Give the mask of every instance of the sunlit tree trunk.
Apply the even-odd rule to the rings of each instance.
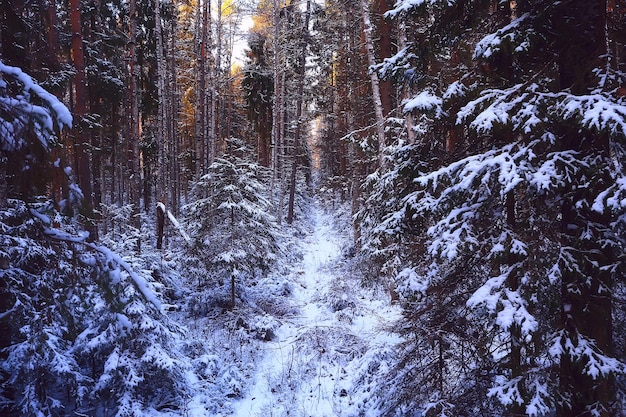
[[[171,160],[171,174],[172,178],[170,182],[171,205],[171,210],[175,215],[179,215],[179,208],[181,204],[181,183],[180,148],[178,129],[179,113],[179,99],[178,88],[176,80],[176,18],[173,18],[171,23],[168,64],[169,68],[168,92],[169,96],[169,116],[167,127],[169,132],[168,136],[170,143],[169,149],[172,151]]]
[[[384,163],[385,136],[384,125],[385,119],[382,101],[381,100],[380,81],[378,76],[375,71],[370,70],[369,73],[372,90],[372,98],[374,105],[376,120],[376,130],[378,142],[378,147],[379,159],[378,163],[380,170],[384,169]],[[365,46],[368,64],[371,69],[376,63],[372,33],[373,29],[371,22],[368,0],[360,0],[361,12],[363,24],[364,46]]]
[[[208,82],[208,88],[206,91],[207,96],[204,101],[207,107],[206,113],[208,118],[206,138],[207,136],[206,151],[206,167],[210,166],[214,160],[216,147],[216,134],[217,120],[216,116],[217,96],[216,92],[217,82],[217,67],[220,57],[216,54],[215,59],[211,51],[213,46],[213,31],[214,25],[211,8],[211,2],[207,0],[207,14],[206,27],[208,43],[207,43],[208,49],[206,59]]]
[[[205,64],[207,52],[207,35],[206,28],[208,19],[207,15],[206,4],[198,0],[196,14],[196,36],[198,37],[197,46],[196,79],[196,95],[195,118],[195,156],[194,160],[195,164],[196,180],[205,172],[205,167],[206,117],[206,64]]]

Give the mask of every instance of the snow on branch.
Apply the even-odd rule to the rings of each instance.
[[[524,21],[528,20],[530,15],[526,13],[513,21],[509,24],[495,32],[486,36],[476,45],[473,56],[474,59],[481,58],[489,58],[500,49],[503,43],[507,42],[512,44],[521,36],[525,35],[526,31],[519,30],[521,25]],[[520,52],[528,48],[528,43],[521,41],[515,49],[516,52]]]
[[[410,11],[415,8],[425,5],[431,4],[441,0],[398,0],[395,4],[393,8],[385,13],[384,16],[386,18],[394,18],[401,14],[406,13]],[[449,6],[454,4],[454,0],[444,0]]]
[[[626,135],[626,105],[622,100],[618,100],[607,94],[574,95],[569,93],[556,93],[541,91],[539,86],[535,83],[520,83],[505,89],[486,89],[480,92],[479,97],[465,104],[456,114],[456,124],[467,124],[471,129],[480,134],[490,133],[497,125],[508,125],[515,131],[528,135],[535,131],[543,131],[535,128],[542,123],[559,122],[573,122],[585,129],[607,132],[613,135]],[[562,120],[553,120],[554,116],[558,116]],[[553,116],[547,118],[546,113]]]
[[[621,177],[616,179],[614,184],[599,194],[596,198],[592,206],[593,210],[599,213],[603,213],[607,207],[616,211],[626,212],[626,177]]]
[[[586,128],[609,132],[616,135],[622,135],[626,134],[626,105],[614,102],[614,100],[601,94],[585,95],[580,96],[569,94],[562,94],[557,108],[565,120],[576,119]]]
[[[551,410],[550,397],[547,385],[543,382],[535,380],[532,388],[529,389],[529,392],[532,396],[526,407],[526,412],[529,416],[534,417],[543,416],[548,415]]]
[[[580,334],[570,335],[565,330],[561,330],[554,338],[549,351],[554,358],[558,359],[563,355],[569,356],[571,360],[583,363],[583,373],[591,377],[595,380],[601,377],[606,377],[612,374],[617,375],[626,373],[626,364],[615,358],[606,355],[597,345],[595,341]]]
[[[510,380],[503,376],[496,376],[496,385],[488,391],[488,397],[496,397],[500,403],[506,406],[510,406],[514,403],[522,405],[524,402],[519,386],[523,381],[523,377],[517,377]]]
[[[526,163],[536,158],[532,150],[533,144],[526,145],[519,143],[514,143],[477,155],[470,156],[427,174],[415,178],[414,182],[425,187],[430,186],[435,192],[442,184],[446,184],[440,195],[444,198],[449,194],[462,191],[472,191],[475,184],[487,184],[493,174],[497,173],[498,182],[504,187],[500,193],[503,196],[523,180],[529,167]],[[433,201],[437,206],[440,201]],[[407,201],[412,198],[409,194]]]
[[[369,68],[369,71],[376,71],[382,79],[396,74],[399,70],[404,69],[408,70],[411,66],[409,60],[416,57],[416,55],[410,52],[409,47],[405,47],[399,51],[393,56],[388,58],[384,58],[382,63],[373,66]]]
[[[120,256],[104,246],[95,244],[95,243],[86,241],[89,233],[84,233],[78,236],[73,235],[53,228],[44,227],[44,233],[50,237],[56,240],[73,243],[80,243],[89,248],[99,253],[105,257],[105,263],[109,264],[112,263],[117,265],[127,273],[131,279],[135,287],[143,296],[147,301],[154,305],[159,312],[163,312],[163,305],[154,292],[149,288],[149,284],[146,279],[133,270],[133,268]]]
[[[533,114],[538,110],[534,107],[524,107],[524,104],[535,104],[531,99],[528,92],[533,92],[537,85],[526,86],[523,84],[518,84],[506,89],[489,89],[483,90],[478,98],[469,102],[458,111],[457,116],[456,123],[461,124],[470,120],[469,127],[479,133],[487,133],[491,131],[495,125],[506,125],[513,122],[514,127],[521,127],[526,119],[532,119],[531,126],[537,124],[540,117]],[[518,114],[518,110],[521,106],[525,112],[522,114]],[[525,131],[530,126],[523,126]]]
[[[170,210],[167,210],[167,216],[169,220],[175,228],[180,234],[187,243],[191,243],[191,239],[174,215],[172,214]]]
[[[435,95],[428,91],[423,91],[418,94],[412,98],[404,102],[403,112],[408,113],[416,110],[424,112],[429,111],[434,111],[437,118],[442,117],[445,113],[442,108],[443,100],[439,97]]]
[[[18,149],[22,146],[21,139],[21,131],[33,122],[36,135],[44,147],[48,147],[47,137],[49,132],[53,132],[54,122],[61,128],[65,127],[72,128],[72,116],[69,110],[60,100],[40,86],[27,74],[19,68],[7,65],[0,61],[0,108],[15,116],[9,120],[4,118],[0,119],[0,132],[2,136],[2,146],[10,150]],[[8,76],[21,84],[19,93],[12,96],[7,94],[7,83],[3,78]],[[31,94],[38,96],[44,103],[43,107],[32,102]]]

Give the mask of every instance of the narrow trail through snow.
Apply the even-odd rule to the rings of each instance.
[[[313,230],[302,242],[303,260],[292,267],[290,275],[294,287],[290,296],[298,314],[283,319],[273,340],[262,344],[262,359],[258,364],[248,389],[241,400],[236,404],[234,416],[243,417],[296,416],[325,417],[351,415],[350,409],[355,405],[350,393],[354,381],[350,371],[372,345],[393,343],[388,334],[382,328],[400,314],[397,308],[389,305],[389,300],[381,294],[377,297],[359,286],[355,279],[343,276],[345,272],[340,266],[344,260],[341,248],[348,243],[346,235],[335,229],[332,216],[325,212],[316,201],[311,208]]]

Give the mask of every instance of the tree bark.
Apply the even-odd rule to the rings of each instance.
[[[376,63],[372,33],[373,28],[371,22],[368,0],[361,0],[361,10],[363,25],[364,44],[366,51],[367,59],[369,67],[369,73],[372,90],[372,97],[376,118],[376,128],[378,143],[378,165],[381,170],[384,170],[385,131],[385,118],[381,99],[380,82],[378,75],[372,68]]]
[[[280,156],[282,145],[281,147],[282,122],[281,118],[282,114],[282,85],[280,77],[281,73],[279,68],[280,60],[280,41],[279,43],[280,29],[279,4],[278,0],[273,0],[273,22],[274,26],[273,31],[273,79],[274,89],[273,100],[271,144],[272,159],[272,176],[271,185],[272,201],[278,187],[279,199],[277,210],[277,217],[279,224],[282,220],[282,204],[283,200],[282,181],[282,171],[280,166],[281,160]]]
[[[611,165],[608,135],[599,132],[567,129],[560,139],[562,150],[573,150],[583,156],[591,156],[596,161],[606,161],[588,170],[589,185],[572,184],[571,189],[564,192],[561,213],[561,231],[564,247],[569,247],[575,264],[563,269],[561,296],[561,319],[563,329],[567,337],[575,341],[581,337],[593,340],[603,355],[613,356],[613,343],[612,300],[613,278],[610,269],[616,262],[610,246],[601,243],[611,221],[609,213],[597,213],[590,209],[596,197],[611,179],[606,167]],[[558,30],[560,52],[558,56],[560,89],[574,95],[588,94],[595,85],[590,83],[594,63],[606,55],[606,0],[596,0],[592,2],[581,2],[564,6],[561,14],[555,24]],[[560,366],[561,386],[564,392],[573,394],[571,401],[557,413],[561,416],[577,415],[590,416],[589,407],[597,405],[601,407],[599,416],[608,417],[616,414],[611,408],[615,395],[612,377],[593,378],[583,370],[585,358],[573,360],[567,355],[562,355]],[[598,236],[593,239],[581,238],[580,230],[588,229]]]
[[[416,139],[414,128],[415,124],[411,111],[405,114],[405,122],[407,133],[407,139],[410,144],[414,144]],[[407,39],[406,26],[406,22],[398,22],[399,28],[399,46],[400,50],[406,48],[408,44]],[[405,80],[402,87],[402,100],[408,100],[411,96],[411,92],[410,83],[406,80]]]
[[[141,177],[139,160],[140,156],[139,146],[140,134],[139,93],[138,88],[139,70],[137,62],[136,41],[137,21],[136,0],[130,0],[129,5],[129,93],[129,106],[130,114],[128,120],[129,124],[128,131],[128,141],[127,145],[128,157],[129,182],[130,200],[132,206],[131,217],[131,224],[138,230],[140,230],[140,220],[139,216],[141,192]],[[141,247],[140,239],[138,240],[136,249],[139,251]]]
[[[296,110],[296,128],[292,153],[292,163],[290,181],[290,187],[287,218],[287,223],[292,224],[294,216],[294,211],[295,193],[297,178],[297,173],[300,139],[302,127],[302,110],[304,91],[304,87],[306,59],[309,31],[310,12],[311,8],[310,0],[307,0],[304,25],[302,30],[301,39],[301,52],[299,60],[299,73],[297,97]]]
[[[0,208],[6,207],[8,203],[8,185],[6,176],[7,172],[7,167],[8,157],[5,151],[0,150]],[[0,75],[0,81],[2,78]]]
[[[206,29],[208,20],[206,7],[206,3],[198,0],[196,14],[196,27],[200,29],[197,55],[196,70],[196,98],[197,102],[196,106],[195,123],[195,162],[196,180],[205,172],[206,117],[206,77],[207,33]]]
[[[90,233],[90,239],[97,239],[97,228],[91,223],[91,219],[93,211],[93,204],[90,159],[88,151],[89,143],[84,130],[83,119],[87,112],[87,88],[85,72],[85,65],[83,45],[82,26],[79,0],[70,0],[70,14],[72,37],[72,55],[76,72],[74,80],[75,95],[74,110],[75,119],[73,131],[78,163],[77,171],[79,183],[84,196],[83,205],[84,215],[88,218],[85,227]]]
[[[389,0],[378,0],[379,28],[380,42],[379,40],[380,58],[381,61],[392,56],[392,30],[390,21],[384,17],[385,13],[390,9],[389,4]],[[393,104],[392,85],[391,80],[388,78],[380,81],[380,85],[381,103],[384,117],[388,117],[391,112]]]
[[[220,155],[222,148],[222,140],[220,132],[219,110],[223,101],[222,94],[217,94],[217,90],[216,85],[224,85],[222,74],[222,51],[223,47],[222,30],[223,23],[222,8],[222,0],[217,0],[217,21],[215,26],[216,32],[216,58],[214,68],[212,95],[212,135],[214,144],[213,149],[213,158],[214,158]]]

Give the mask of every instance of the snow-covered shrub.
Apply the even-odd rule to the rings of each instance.
[[[134,272],[126,262],[105,247],[84,241],[85,235],[72,235],[52,228],[44,212],[49,210],[46,205],[38,209],[14,200],[10,208],[0,212],[1,257],[5,265],[1,268],[3,309],[0,319],[2,328],[8,330],[2,339],[1,405],[3,415],[34,415],[51,416],[72,412],[94,415],[105,413],[118,416],[158,415],[180,409],[191,390],[187,377],[187,361],[177,349],[183,332],[164,317],[160,310],[161,306],[148,280]]]
[[[57,134],[60,129],[72,126],[72,117],[68,109],[55,97],[39,85],[26,73],[19,68],[7,65],[0,61],[0,206],[6,204],[6,198],[12,196],[37,195],[43,193],[54,164],[56,169],[59,169],[59,161],[50,161],[50,153],[57,143]]]

